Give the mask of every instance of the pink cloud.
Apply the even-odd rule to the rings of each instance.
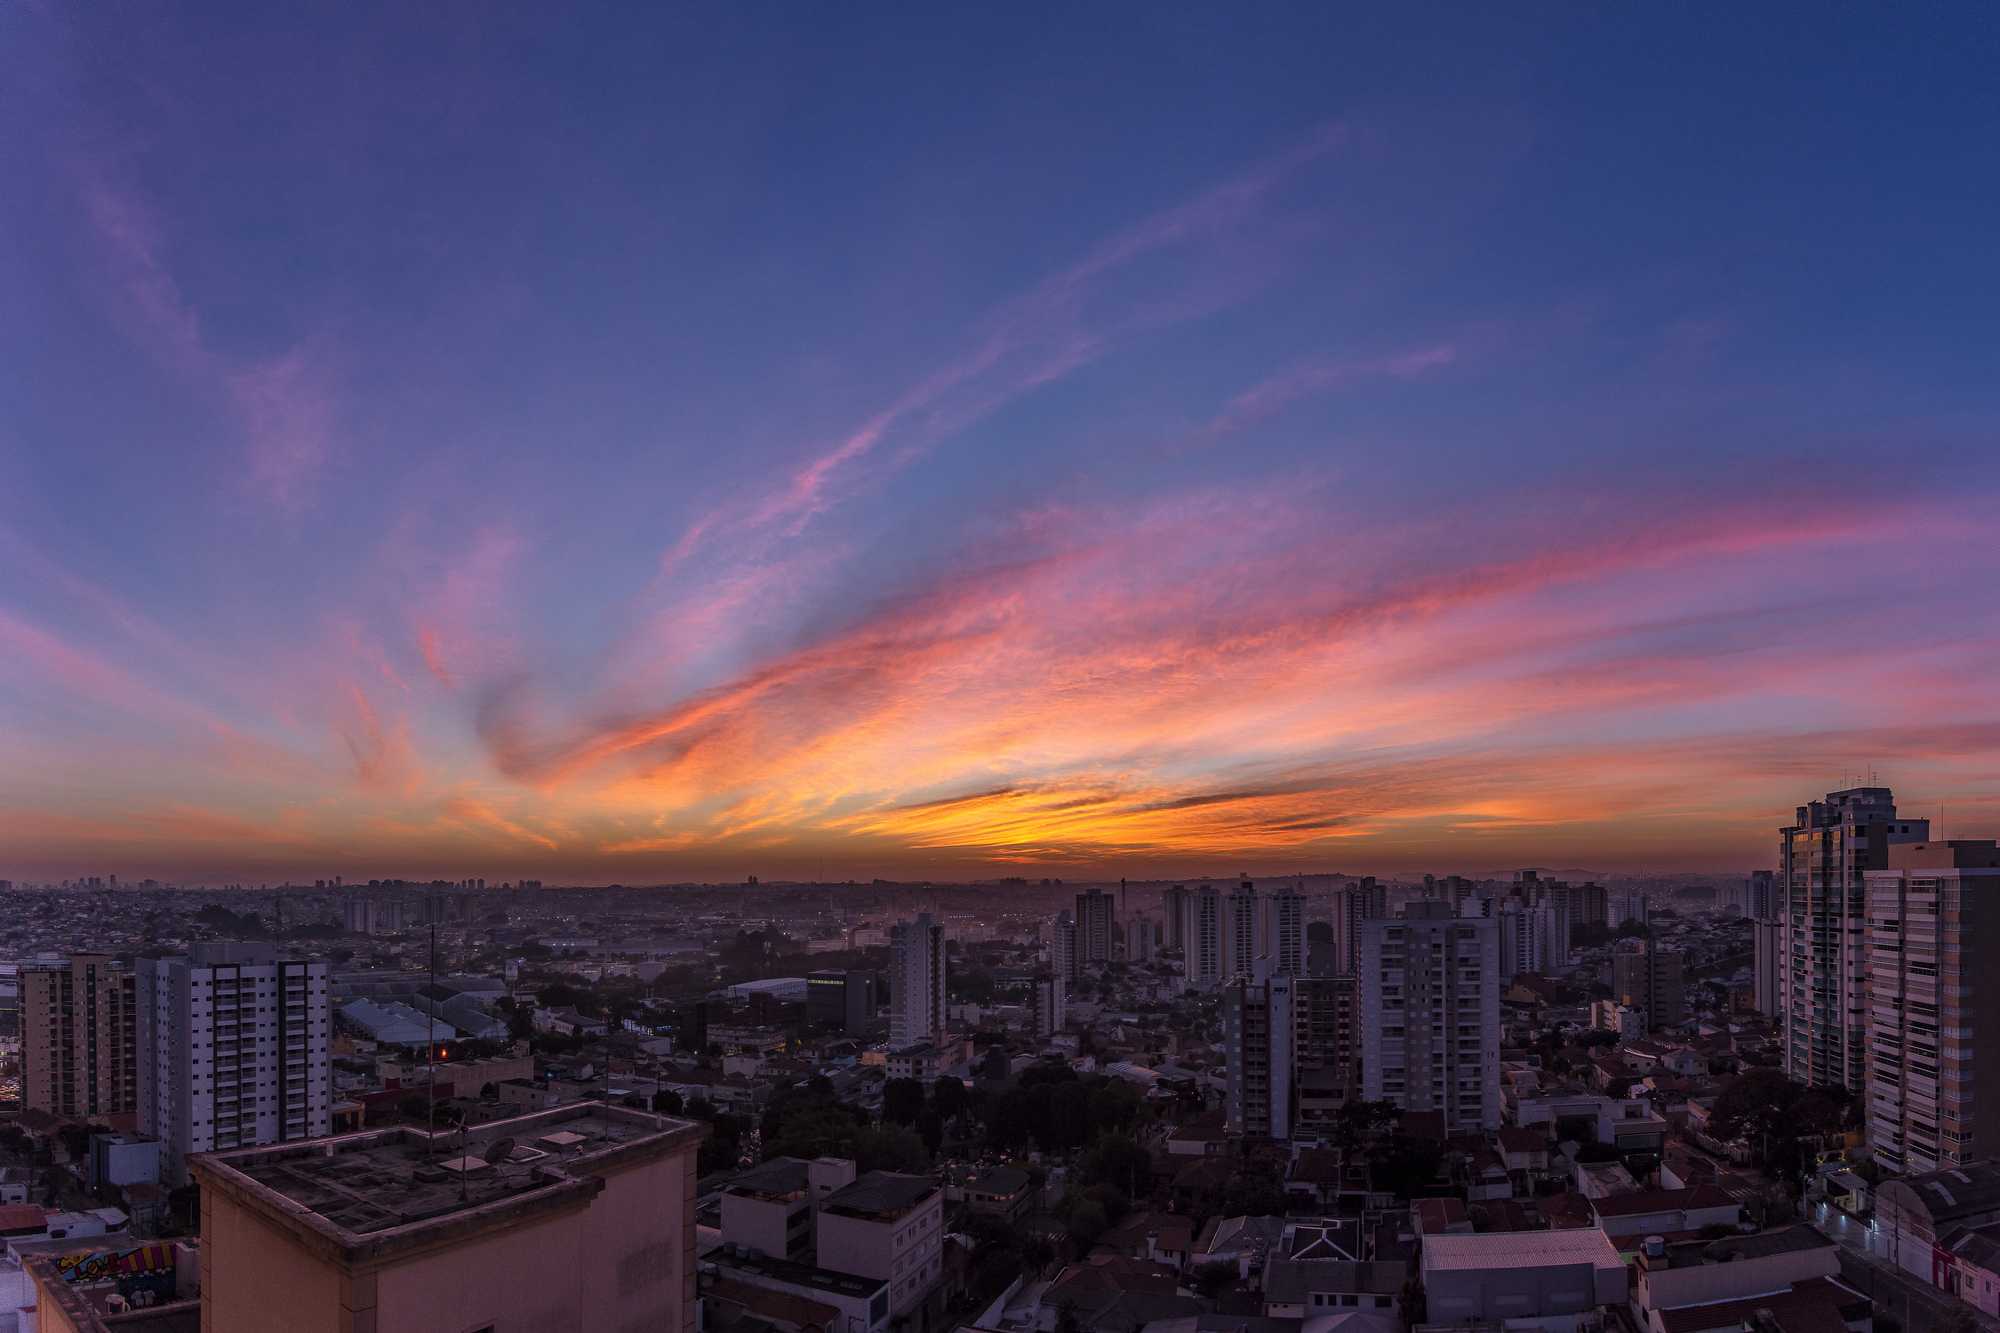
[[[221,353],[205,332],[196,302],[185,292],[168,261],[165,231],[137,191],[113,184],[108,174],[94,165],[79,168],[84,212],[102,247],[105,265],[132,317],[138,338],[166,365],[189,381],[197,392],[218,399],[245,439],[246,451],[241,485],[250,493],[286,513],[295,514],[310,503],[312,490],[329,462],[333,441],[332,404],[324,357],[302,344],[270,357],[248,358]]]

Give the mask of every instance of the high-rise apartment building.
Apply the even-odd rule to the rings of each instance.
[[[1204,884],[1194,891],[1187,901],[1185,972],[1190,985],[1209,989],[1221,983],[1224,969],[1224,921],[1221,896],[1213,886]]]
[[[19,974],[23,1060],[22,1105],[68,1119],[114,1120],[132,1117],[139,1107],[138,1045],[140,1028],[133,970],[105,954],[80,954],[65,960],[24,964]]]
[[[1231,1133],[1282,1140],[1290,1139],[1294,1064],[1294,977],[1286,973],[1258,981],[1239,976],[1228,982],[1223,995],[1223,1027],[1226,1058],[1226,1126]]]
[[[1060,913],[1048,924],[1048,962],[1053,971],[1068,983],[1075,982],[1079,971],[1079,939],[1076,924],[1066,910]]]
[[[1366,921],[1361,924],[1359,961],[1362,1095],[1369,1100],[1389,1100],[1405,1110],[1441,1111],[1448,1132],[1496,1128],[1500,1122],[1498,1059],[1501,981],[1497,922],[1481,917],[1457,917],[1443,900],[1411,904],[1399,918]]]
[[[891,1009],[890,1040],[891,1048],[904,1048],[940,1039],[944,1031],[946,1004],[946,959],[942,925],[927,913],[893,927],[891,937],[894,973]]]
[[[1189,908],[1189,892],[1185,886],[1177,884],[1167,888],[1162,895],[1163,939],[1163,948],[1185,950],[1187,946],[1186,936]]]
[[[1293,987],[1293,1137],[1324,1137],[1330,1136],[1340,1108],[1359,1095],[1360,1018],[1358,977],[1350,975],[1313,975],[1295,980]]]
[[[136,995],[144,1037],[139,1046],[139,1129],[163,1141],[163,1175],[176,1182],[185,1179],[189,1155],[325,1136],[330,1131],[331,1091],[327,963],[279,955],[270,945],[217,943],[194,945],[186,957],[137,960]]]
[[[1613,956],[1612,996],[1617,1003],[1644,1011],[1648,1029],[1676,1026],[1686,1018],[1685,1000],[1684,958],[1678,951],[1660,949],[1648,941],[1620,948]]]
[[[1867,1006],[1864,935],[1866,872],[1888,867],[1888,850],[1893,844],[1929,841],[1928,820],[1898,817],[1890,788],[1858,787],[1829,793],[1825,799],[1798,807],[1795,823],[1780,830],[1779,867],[1774,880],[1775,907],[1784,926],[1781,942],[1784,1067],[1791,1079],[1811,1085],[1842,1085],[1861,1096],[1865,1086]]]
[[[1759,870],[1750,873],[1743,886],[1741,907],[1743,914],[1753,920],[1765,920],[1775,916],[1775,876],[1771,870]]]
[[[1061,974],[1051,969],[1045,969],[1037,973],[1032,985],[1034,1000],[1034,1036],[1046,1038],[1063,1029],[1066,1024],[1067,982]]]
[[[1131,918],[1124,929],[1126,961],[1133,963],[1151,962],[1161,950],[1160,924],[1149,917],[1139,916]]]
[[[1460,915],[1491,916],[1498,926],[1498,955],[1503,976],[1510,979],[1521,974],[1545,975],[1559,971],[1567,965],[1567,950],[1560,945],[1561,929],[1556,909],[1547,903],[1531,906],[1514,899],[1499,901],[1473,899],[1494,906],[1493,911],[1474,913],[1463,907]]]
[[[1786,977],[1782,944],[1784,925],[1777,917],[1751,920],[1752,959],[1755,1007],[1759,1013],[1775,1019],[1782,1019]]]
[[[1371,876],[1341,888],[1335,896],[1334,924],[1337,950],[1342,971],[1358,974],[1361,934],[1365,922],[1388,917],[1386,889]],[[1450,896],[1451,909],[1455,911],[1462,895]]]
[[[1257,970],[1257,961],[1264,953],[1261,903],[1253,882],[1245,878],[1227,898],[1224,939],[1225,951],[1224,970],[1226,979],[1255,976]]]
[[[1263,897],[1266,931],[1265,949],[1272,971],[1293,975],[1305,975],[1306,970],[1305,898],[1293,887],[1285,886]]]
[[[1886,868],[1866,872],[1865,946],[1868,995],[1866,1110],[1867,1139],[1878,1164],[1893,1172],[1916,1175],[1959,1167],[2000,1153],[2000,1009],[2000,979],[1986,980],[1980,973],[2000,957],[2000,846],[1993,841],[1955,840],[1891,846]],[[1982,1075],[1980,1057],[1997,1072]]]
[[[1095,888],[1077,895],[1075,900],[1078,961],[1081,966],[1102,967],[1113,959],[1116,928],[1115,900],[1110,893]]]
[[[1609,906],[1609,896],[1606,887],[1593,881],[1588,881],[1571,887],[1571,928],[1608,926]]]

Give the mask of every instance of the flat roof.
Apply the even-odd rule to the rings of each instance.
[[[1607,1235],[1595,1227],[1540,1231],[1429,1235],[1423,1238],[1422,1266],[1427,1271],[1464,1270],[1488,1268],[1533,1268],[1587,1263],[1600,1268],[1623,1267],[1623,1261]]]
[[[821,1211],[843,1216],[866,1218],[891,1218],[905,1213],[939,1189],[936,1182],[927,1177],[877,1171],[865,1174],[851,1184],[829,1195],[821,1204]]]
[[[602,1172],[691,1148],[708,1131],[700,1124],[596,1102],[580,1102],[474,1127],[465,1133],[399,1127],[192,1157],[191,1167],[205,1189],[211,1185],[312,1245],[350,1260],[436,1239],[443,1232],[470,1234],[515,1224],[528,1215],[587,1202],[603,1188]]]

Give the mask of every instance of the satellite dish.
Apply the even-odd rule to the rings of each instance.
[[[510,1161],[516,1146],[513,1138],[503,1136],[489,1145],[485,1155],[489,1163],[496,1165]]]

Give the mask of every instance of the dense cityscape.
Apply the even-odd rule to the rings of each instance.
[[[1159,3],[861,5],[0,0],[0,1333],[2000,1333],[2000,5]]]
[[[102,878],[9,888],[0,940],[0,1217],[17,1304],[54,1329],[156,1311],[163,1328],[249,1326],[283,1281],[296,1301],[328,1302],[287,1326],[326,1327],[369,1272],[382,1328],[516,1307],[569,1327],[683,1326],[815,1333],[1257,1330],[1512,1327],[1653,1329],[1969,1327],[2000,1289],[2000,1095],[1982,1087],[1971,1038],[2000,997],[1977,973],[2000,896],[2000,844],[1936,839],[1878,786],[1812,799],[1779,834],[1775,867],[1733,876],[1575,878],[1545,870],[1404,880],[1330,873],[1189,883],[774,884],[601,889],[467,881],[343,883],[206,890]],[[573,1256],[575,1285],[513,1268],[521,1247]]]

